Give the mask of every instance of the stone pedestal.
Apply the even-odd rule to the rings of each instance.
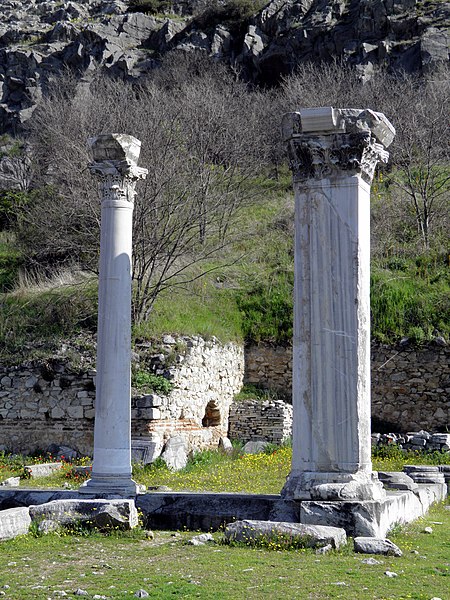
[[[131,477],[131,269],[133,204],[137,180],[145,178],[147,170],[137,167],[141,141],[129,135],[117,134],[106,134],[89,140],[94,160],[90,167],[91,172],[100,178],[101,222],[97,354],[97,371],[94,438],[94,455],[92,477],[80,491],[87,494],[106,494],[129,496],[136,494],[137,487]]]
[[[296,199],[295,272],[293,363],[293,453],[292,469],[283,492],[284,497],[295,499],[349,500],[377,500],[383,497],[385,490],[372,472],[370,428],[370,186],[377,161],[387,161],[388,155],[384,148],[390,144],[394,135],[393,128],[383,115],[369,110],[316,108],[285,115],[282,132],[288,145]]]

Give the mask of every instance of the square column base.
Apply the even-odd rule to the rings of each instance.
[[[96,496],[106,496],[104,495],[118,496],[125,498],[135,497],[138,493],[139,489],[138,484],[129,477],[111,474],[93,475],[92,478],[85,482],[79,489],[79,493],[83,495]]]
[[[357,500],[361,501],[370,500],[383,500],[386,494],[376,472],[362,472],[352,473],[292,471],[281,493],[282,497],[289,500],[309,500],[348,501]]]

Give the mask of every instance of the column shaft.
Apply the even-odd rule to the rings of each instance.
[[[94,455],[92,477],[80,491],[85,494],[132,496],[137,493],[137,486],[132,479],[131,456],[131,289],[132,223],[136,180],[145,178],[147,171],[135,165],[139,156],[140,142],[131,136],[120,134],[106,134],[90,140],[95,161],[90,165],[91,171],[100,178],[101,218],[97,350],[97,368],[94,435]]]
[[[292,470],[283,492],[284,496],[302,499],[375,499],[382,496],[382,488],[372,473],[370,433],[370,184],[376,160],[387,158],[381,145],[377,143],[370,126],[375,120],[379,130],[392,132],[377,112],[346,109],[341,111],[325,108],[304,110],[289,116],[285,122],[294,179],[295,201],[295,274],[293,364],[293,449]]]

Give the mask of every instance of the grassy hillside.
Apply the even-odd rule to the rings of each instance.
[[[267,182],[264,196],[259,203],[241,210],[233,225],[236,230],[233,243],[225,249],[218,261],[208,263],[209,273],[187,284],[169,289],[158,296],[149,319],[134,327],[135,340],[149,339],[164,333],[197,334],[217,337],[222,340],[243,340],[286,344],[290,343],[292,331],[293,249],[293,202],[289,176],[277,182]],[[2,293],[0,297],[0,340],[2,357],[31,358],[33,342],[42,341],[50,352],[58,340],[82,333],[94,333],[96,328],[97,284],[94,275],[70,274],[59,275],[49,280],[18,282],[20,259],[11,234],[4,234],[1,249]],[[406,255],[373,258],[371,287],[372,299],[372,337],[385,342],[395,342],[406,336],[420,342],[439,334],[450,338],[450,273],[448,256],[430,253],[418,256]],[[191,273],[194,279],[196,273],[194,267]]]

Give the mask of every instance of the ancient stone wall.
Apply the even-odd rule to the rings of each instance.
[[[418,347],[410,344],[397,347],[387,346],[373,343],[371,348],[372,364],[371,372],[372,384],[372,417],[375,424],[374,429],[380,431],[380,425],[386,424],[386,430],[402,432],[426,429],[431,431],[446,430],[450,422],[450,346],[433,343]],[[276,390],[288,398],[291,394],[292,380],[292,348],[259,345],[246,348],[245,382],[257,384]]]
[[[380,431],[378,424],[386,423],[385,429],[398,432],[416,431],[422,429],[429,431],[446,431],[450,423],[450,347],[431,344],[421,347],[407,345],[396,349],[388,346],[377,345],[372,347],[372,417],[374,421],[374,431]]]
[[[151,394],[132,397],[132,438],[157,439],[161,446],[173,434],[183,432],[189,447],[199,448],[217,445],[219,438],[227,433],[229,408],[234,396],[242,386],[244,361],[242,348],[233,344],[222,345],[215,339],[208,341],[197,338],[182,338],[183,354],[178,357],[178,364],[172,365],[169,370],[175,388],[166,396]],[[13,367],[0,366],[0,449],[26,453],[45,448],[53,443],[70,446],[79,450],[83,454],[92,454],[95,393],[95,369],[81,374],[73,372],[69,361],[54,360],[43,363],[36,362]],[[166,346],[177,345],[179,341],[170,337]]]
[[[239,440],[245,442],[252,440],[262,440],[277,444],[280,444],[292,435],[292,406],[280,400],[264,400],[251,399],[236,402],[231,406],[229,418],[229,429],[228,436],[233,440]]]

